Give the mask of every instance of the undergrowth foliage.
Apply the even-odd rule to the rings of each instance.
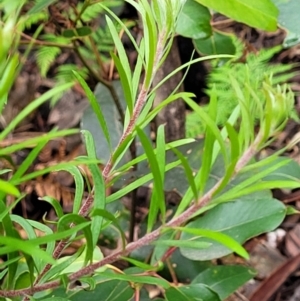
[[[204,300],[223,300],[241,285],[253,277],[255,272],[243,266],[218,266],[200,262],[222,257],[233,252],[247,259],[248,255],[242,244],[249,238],[274,229],[281,223],[288,211],[283,204],[271,196],[270,188],[299,188],[299,180],[291,174],[287,175],[281,169],[291,164],[291,160],[280,156],[285,148],[259,161],[255,161],[256,154],[271,143],[284,127],[293,110],[294,96],[289,86],[281,83],[290,78],[292,66],[271,66],[265,62],[274,50],[250,57],[246,63],[236,63],[232,55],[213,55],[193,60],[175,70],[156,86],[153,86],[153,79],[169,51],[175,34],[176,23],[185,1],[167,0],[140,1],[126,0],[139,12],[144,36],[137,42],[128,27],[110,7],[120,1],[84,2],[73,12],[77,27],[68,32],[72,38],[63,45],[54,42],[50,60],[46,47],[39,49],[40,63],[44,76],[58,50],[70,46],[79,57],[83,56],[81,45],[87,40],[93,48],[94,42],[89,36],[91,30],[86,24],[93,16],[93,6],[97,4],[97,12],[103,12],[114,50],[110,54],[119,75],[126,107],[125,113],[118,107],[124,129],[117,145],[113,145],[112,138],[103,109],[83,78],[88,71],[105,85],[115,100],[115,88],[83,58],[85,72],[72,71],[73,81],[77,81],[83,88],[109,148],[109,158],[101,171],[98,166],[95,139],[89,131],[81,130],[87,154],[70,162],[63,162],[43,170],[31,172],[30,167],[48,140],[78,132],[77,130],[52,131],[47,134],[0,149],[1,161],[12,162],[12,155],[19,150],[34,145],[28,156],[17,168],[13,166],[1,171],[0,190],[0,254],[2,258],[0,275],[1,283],[0,297],[15,300],[47,300],[56,296],[60,300],[73,300],[94,298],[106,300],[138,300],[142,297],[149,301],[144,284],[158,285],[163,293],[155,300],[191,300],[200,297]],[[49,225],[11,214],[12,208],[25,197],[18,189],[19,185],[44,174],[64,169],[73,176],[76,186],[72,213],[65,214],[57,200],[46,196],[42,199],[52,205],[58,219]],[[27,1],[9,5],[3,0],[0,5],[4,15],[0,30],[0,110],[9,101],[8,94],[20,67],[37,41],[32,39],[25,54],[17,51],[24,22],[19,5]],[[207,108],[200,107],[193,100],[192,93],[175,91],[157,107],[152,109],[155,92],[175,73],[198,61],[228,59],[227,63],[212,72],[209,90],[210,101]],[[163,125],[157,129],[155,149],[145,129],[163,107],[181,97],[198,117],[203,129],[204,139],[200,141],[189,138],[165,144]],[[150,182],[152,186],[148,217],[143,231],[137,240],[128,243],[119,212],[111,209],[123,196]],[[57,94],[70,88],[73,82],[58,85],[32,102],[0,132],[0,141],[4,140],[28,114]],[[170,176],[187,184],[185,189],[180,190],[181,200],[170,216],[165,197],[165,186]],[[105,257],[98,246],[99,237],[106,231],[113,229],[117,232],[121,243],[120,248]],[[146,161],[148,169],[146,173],[107,196],[105,191]],[[120,37],[120,32],[126,33],[137,53],[136,67],[132,70]],[[144,152],[124,164],[122,159],[134,139],[139,139]],[[82,175],[80,165],[86,165],[92,175],[93,185],[87,197],[83,197],[86,178]],[[85,242],[73,255],[62,257],[62,253],[70,243],[84,238]],[[29,10],[29,14],[38,14],[54,1],[37,1]],[[130,267],[122,271],[111,265],[122,258]],[[22,228],[28,237],[25,241],[21,239],[16,228]],[[180,258],[177,271],[172,264],[176,256]],[[191,267],[193,274],[186,273],[180,266]],[[218,288],[215,284],[222,281],[225,287]]]

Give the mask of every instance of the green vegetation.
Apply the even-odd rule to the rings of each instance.
[[[249,239],[277,228],[290,211],[284,204],[272,196],[271,189],[278,188],[296,189],[300,187],[300,167],[282,155],[296,140],[269,156],[258,160],[256,155],[273,142],[291,117],[297,118],[294,109],[294,94],[286,82],[292,78],[294,65],[271,65],[267,62],[280,48],[263,51],[258,55],[249,55],[245,63],[237,62],[241,45],[231,37],[234,53],[223,52],[216,35],[225,35],[215,31],[210,24],[212,9],[239,21],[264,30],[276,30],[278,20],[278,10],[271,0],[261,2],[230,0],[237,8],[234,12],[218,1],[198,1],[155,0],[125,1],[138,11],[143,33],[138,41],[131,30],[135,23],[118,18],[124,1],[82,1],[53,17],[66,22],[72,20],[66,28],[55,28],[54,34],[41,35],[44,24],[50,17],[47,7],[58,2],[53,0],[25,1],[1,0],[0,5],[1,15],[0,34],[0,114],[9,100],[9,93],[26,59],[34,51],[42,77],[47,75],[56,57],[63,49],[72,51],[82,65],[67,64],[56,69],[57,85],[30,103],[0,132],[0,142],[10,135],[23,119],[44,103],[56,99],[75,84],[79,84],[89,100],[90,107],[83,118],[81,132],[87,155],[34,172],[30,168],[47,142],[56,138],[79,133],[79,129],[61,130],[54,129],[48,133],[25,141],[0,148],[0,159],[11,167],[1,170],[0,191],[0,300],[150,300],[144,284],[155,285],[161,289],[161,295],[153,300],[223,300],[255,275],[255,271],[241,265],[217,266],[210,261],[234,252],[247,260],[249,256],[242,244]],[[176,33],[193,38],[197,50],[208,55],[190,61],[175,70],[168,77],[196,62],[211,60],[213,67],[208,80],[209,103],[205,108],[195,103],[192,93],[175,91],[159,105],[152,109],[156,91],[168,78],[154,87],[153,80],[167,55]],[[27,181],[60,170],[68,171],[75,179],[75,194],[71,213],[64,213],[59,201],[47,196],[42,199],[52,206],[56,214],[57,220],[43,223],[12,214],[12,210],[25,196],[19,187]],[[158,127],[154,147],[149,132],[149,125],[162,108],[181,97],[192,111],[196,129],[188,138],[166,143],[164,126]],[[152,187],[147,220],[140,225],[140,236],[130,243],[124,225],[130,223],[122,215],[122,197],[145,185]],[[120,248],[104,257],[99,246],[99,239],[106,233],[113,233],[120,242]],[[164,192],[175,185],[181,197],[179,204],[169,209]],[[137,55],[133,71],[121,37],[125,33]],[[203,14],[203,23],[198,27],[184,27],[191,7],[196,19]],[[61,256],[65,248],[78,239],[86,241],[73,255]],[[30,146],[34,146],[24,161],[18,165],[14,162],[14,153]],[[115,66],[120,80],[112,81],[104,75],[110,65]],[[122,271],[112,265],[122,259],[130,266]],[[208,53],[197,48],[201,42],[213,45]],[[91,78],[99,83],[94,93],[87,83]],[[81,167],[85,165],[92,178],[92,187]],[[21,35],[27,39],[25,51],[20,51]],[[24,33],[27,27],[36,29],[33,38]],[[111,120],[106,107],[120,115]],[[93,30],[92,22],[103,24],[98,31]],[[19,228],[25,232],[28,239],[20,239]],[[138,141],[135,155],[130,146]],[[200,133],[205,137],[200,140],[193,139]],[[107,193],[110,186],[116,189]],[[90,127],[100,135],[94,135]],[[179,268],[172,266],[173,261]]]

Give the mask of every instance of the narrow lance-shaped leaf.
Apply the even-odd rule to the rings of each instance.
[[[84,189],[84,184],[83,177],[78,168],[79,167],[74,166],[70,166],[63,169],[67,171],[73,176],[75,183],[75,195],[73,203],[73,213],[77,214],[79,211],[81,206]]]
[[[11,287],[14,282],[15,275],[17,270],[18,263],[13,260],[18,257],[20,257],[19,256],[18,252],[14,252],[17,250],[13,248],[12,252],[6,252],[1,255],[7,255],[7,260],[12,262],[13,263],[8,266],[8,283],[7,281],[8,287],[6,288],[14,288],[12,287]],[[7,213],[2,219],[2,227],[5,232],[7,236],[11,237],[17,240],[18,238],[18,234],[14,227],[11,219],[10,214]],[[5,195],[4,193],[0,191],[0,212],[5,212],[6,210],[6,206],[4,201]]]
[[[71,256],[67,257],[69,258],[64,257],[60,259],[58,259],[58,262],[44,275],[40,281],[41,283],[45,282],[50,279],[57,275],[72,264],[82,253],[84,248],[84,246],[83,246],[79,248],[76,253]]]
[[[164,186],[159,165],[160,164],[157,160],[152,147],[151,143],[144,132],[136,126],[136,130],[144,149],[148,159],[150,166],[151,172],[153,175],[155,194],[153,193],[154,198],[151,201],[149,213],[151,217],[155,217],[159,210],[160,211],[164,220],[166,208],[165,210]],[[154,219],[152,218],[148,223],[147,227],[148,231],[153,227]]]
[[[112,149],[110,137],[110,136],[105,119],[105,118],[102,112],[100,105],[97,100],[94,94],[90,89],[86,82],[85,81],[78,72],[74,71],[73,72],[73,73],[75,77],[78,81],[84,90],[93,110],[99,122],[99,124],[102,130],[107,142],[110,149],[111,151]]]
[[[57,231],[60,232],[64,231],[64,230],[69,228],[70,224],[81,225],[85,225],[86,223],[86,219],[79,215],[71,213],[71,214],[64,215],[59,221],[57,227]],[[85,263],[92,260],[94,247],[93,244],[93,240],[92,233],[90,227],[86,226],[82,229],[82,230],[86,239],[86,256]],[[70,230],[74,229],[73,235],[74,234],[76,233],[74,227]]]
[[[45,196],[39,199],[47,202],[53,207],[58,218],[59,219],[64,215],[63,210],[60,204],[57,200],[53,198],[48,196]]]
[[[146,68],[145,89],[149,88],[152,80],[154,64],[154,61],[157,55],[156,50],[157,52],[156,46],[157,48],[158,36],[157,29],[154,17],[149,4],[148,1],[142,0],[138,3],[132,0],[128,0],[129,3],[136,8],[139,12],[141,16],[143,21],[144,32],[145,54]]]
[[[43,224],[36,221],[31,220],[27,220],[34,228],[48,235],[53,234],[53,232],[51,228]],[[46,247],[45,249],[48,254],[53,254],[53,253],[55,246],[55,242],[54,240],[52,241],[48,241],[50,242],[46,243]],[[37,258],[35,259],[35,263],[37,271],[41,271],[45,264],[41,259]]]
[[[133,112],[134,101],[132,93],[132,79],[127,77],[126,72],[124,69],[124,67],[121,60],[113,53],[111,53],[111,55],[118,71],[120,78],[120,79],[124,93],[125,100],[131,117]]]
[[[11,218],[13,222],[19,224],[25,232],[30,241],[30,239],[32,239],[36,238],[36,234],[31,224],[24,218],[20,216],[15,215],[11,215]],[[40,261],[41,259],[38,257],[32,256],[31,254],[27,254],[25,253],[23,254],[27,265],[29,274],[30,282],[32,285],[34,278],[34,266],[36,265],[36,261]],[[51,253],[49,253],[47,254],[51,255]]]
[[[185,227],[175,227],[175,229],[191,234],[198,236],[206,237],[216,241],[222,244],[246,259],[250,258],[246,250],[237,242],[232,238],[229,236],[219,232],[213,231],[206,229],[189,228]]]
[[[193,101],[190,99],[184,99],[189,106],[198,114],[202,122],[209,128],[211,132],[215,137],[215,138],[219,144],[221,149],[221,152],[223,156],[225,164],[228,164],[228,156],[226,146],[222,136],[219,129],[214,121],[204,110],[204,109],[199,106]]]
[[[67,130],[63,130],[56,133],[51,133],[44,134],[40,136],[32,138],[16,144],[0,149],[0,156],[9,155],[15,152],[36,144],[41,143],[45,141],[49,142],[52,139],[60,137],[69,135],[76,134],[79,132],[77,129],[71,129]]]
[[[204,249],[208,248],[211,244],[212,243],[195,241],[191,239],[192,240],[158,240],[153,242],[152,244],[160,246],[179,247],[183,248],[200,249]]]
[[[1,244],[12,248],[12,250],[18,250],[32,256],[42,259],[44,262],[54,264],[55,262],[51,255],[47,253],[41,249],[37,248],[36,245],[32,244],[30,241],[26,241],[12,237],[6,236],[0,236]],[[1,247],[0,252],[1,255],[5,254],[5,251],[3,252]]]
[[[151,173],[144,176],[129,184],[125,187],[118,191],[112,194],[107,197],[107,203],[109,203],[119,199],[121,197],[125,195],[133,190],[138,188],[139,187],[152,180],[154,176],[152,173]],[[168,171],[180,165],[180,160],[173,162],[166,165],[165,170]]]
[[[179,160],[180,160],[183,167],[184,168],[187,180],[188,180],[189,186],[193,192],[194,198],[196,201],[198,198],[198,192],[195,181],[194,177],[193,172],[188,161],[181,152],[176,149],[177,148],[172,148],[172,150],[177,156]]]
[[[146,154],[143,154],[139,156],[125,164],[119,168],[117,170],[118,173],[120,173],[129,169],[134,165],[139,163],[147,159],[147,158]],[[177,147],[191,143],[195,141],[195,139],[191,138],[186,138],[182,139],[170,142],[167,144],[166,145],[166,150],[172,150],[177,148],[175,147]],[[156,149],[154,149],[154,153],[156,154]]]
[[[231,124],[227,123],[226,124],[226,131],[227,131],[230,142],[230,150],[231,158],[230,163],[226,169],[225,175],[224,176],[222,182],[218,188],[214,193],[214,195],[217,195],[230,181],[233,175],[234,175],[235,169],[236,164],[239,158],[240,152],[240,148],[239,144],[238,135],[237,133]]]
[[[48,91],[38,98],[25,107],[5,128],[0,134],[0,140],[2,140],[28,115],[42,104],[57,94],[58,94],[69,89],[72,85],[73,84],[68,83],[67,84],[63,84],[56,87]]]
[[[17,197],[20,196],[20,192],[19,191],[15,186],[10,183],[6,181],[4,181],[0,179],[0,191],[1,191],[6,194],[10,194]]]
[[[262,178],[268,175],[273,171],[274,171],[288,163],[288,159],[285,161],[281,161],[276,163],[268,166],[266,166],[261,170],[257,170],[256,174],[252,174],[249,178],[236,185],[232,188],[225,192],[219,197],[214,201],[218,202],[220,201],[223,202],[229,200],[241,195],[243,190],[249,188],[253,184],[252,188],[253,187],[257,187],[255,186],[258,185]]]
[[[126,238],[124,232],[121,227],[116,217],[108,211],[101,209],[94,209],[91,214],[92,217],[97,215],[101,216],[106,219],[112,222],[114,225],[119,231],[121,236],[123,249],[125,248]]]
[[[113,39],[118,53],[118,57],[113,53],[111,53],[112,56],[118,70],[120,74],[120,77],[122,85],[124,92],[125,99],[130,112],[132,115],[133,109],[132,84],[132,78],[131,71],[127,55],[116,29],[113,23],[109,17],[106,17],[106,21]]]
[[[48,142],[46,139],[45,140],[37,144],[37,146],[33,148],[26,158],[25,159],[21,164],[13,175],[11,179],[13,180],[18,178],[22,176],[28,169],[31,165],[32,166],[34,161],[37,157],[41,151]]]
[[[94,200],[93,209],[105,209],[106,201],[106,193],[105,182],[101,171],[97,164],[88,166],[92,174],[93,179],[94,183]],[[92,223],[91,227],[92,233],[92,238],[93,236],[92,242],[93,246],[92,249],[94,249],[97,243],[102,228],[103,216],[94,216],[92,219]],[[93,138],[90,132],[86,131],[82,131],[85,138],[87,153],[90,158],[96,159],[96,154],[94,142]]]
[[[55,166],[51,166],[46,168],[42,170],[35,171],[29,174],[25,174],[22,178],[14,180],[13,183],[14,184],[16,185],[31,179],[37,178],[35,177],[40,176],[56,170],[62,170],[71,166],[75,166],[85,164],[96,164],[100,163],[100,161],[95,159],[81,159],[79,160],[78,158],[75,160],[67,162],[59,163]]]
[[[200,195],[203,195],[212,165],[212,160],[213,150],[216,138],[216,137],[211,128],[208,124],[206,124],[205,135],[203,158],[201,167],[200,172],[200,180],[198,184],[197,182],[200,191]],[[217,113],[217,96],[215,92],[215,87],[214,87],[211,92],[208,115],[213,120],[211,121],[216,121]]]

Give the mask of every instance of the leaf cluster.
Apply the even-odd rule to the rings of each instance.
[[[175,91],[157,107],[152,109],[155,92],[172,75],[195,62],[207,59],[225,59],[229,55],[216,55],[193,60],[175,70],[156,86],[152,85],[153,79],[169,51],[175,31],[178,15],[184,3],[180,1],[140,1],[126,0],[140,13],[144,34],[140,41],[136,42],[127,25],[115,13],[102,3],[102,9],[107,13],[105,20],[116,50],[111,53],[112,60],[120,76],[120,94],[126,107],[122,122],[122,132],[115,145],[103,106],[79,72],[72,70],[73,79],[80,84],[89,100],[97,125],[97,130],[103,132],[103,139],[99,143],[88,130],[81,130],[87,155],[34,172],[29,169],[41,150],[50,139],[79,132],[75,130],[59,131],[55,129],[47,134],[0,149],[0,158],[11,163],[11,168],[2,172],[0,186],[0,256],[5,255],[5,259],[1,264],[1,297],[19,300],[19,296],[41,300],[58,299],[63,300],[101,298],[108,300],[123,300],[147,296],[145,284],[156,285],[163,291],[162,297],[155,300],[191,300],[198,298],[200,290],[202,300],[223,300],[241,285],[254,276],[254,271],[243,266],[218,267],[210,263],[199,262],[221,257],[233,252],[247,259],[248,254],[241,244],[249,238],[274,229],[281,223],[288,211],[284,204],[273,198],[270,192],[272,188],[299,188],[299,166],[291,170],[292,160],[279,157],[284,149],[257,162],[253,159],[257,153],[271,141],[286,124],[293,106],[293,94],[288,87],[276,84],[289,77],[290,67],[273,67],[263,62],[271,53],[264,53],[261,58],[250,57],[247,64],[236,64],[236,72],[230,72],[231,66],[226,64],[212,75],[213,84],[209,90],[210,102],[207,108],[200,107],[193,101],[191,93]],[[68,171],[74,178],[76,191],[71,213],[64,213],[58,200],[46,196],[42,199],[52,206],[58,218],[50,224],[37,222],[12,214],[11,209],[24,198],[17,188],[27,180],[58,170]],[[205,140],[198,142],[188,138],[166,144],[163,125],[157,129],[155,148],[144,130],[162,108],[179,98],[183,99],[194,111],[203,124]],[[127,243],[124,222],[116,208],[122,208],[119,198],[150,182],[152,187],[147,219],[141,228],[142,234],[135,242]],[[7,22],[1,27],[0,38],[4,46],[0,58],[0,66],[6,73],[0,77],[0,97],[2,110],[13,81],[18,73],[19,54],[17,48],[19,37],[12,34],[16,19],[6,18]],[[4,140],[28,114],[56,94],[70,87],[72,83],[64,83],[50,90],[32,102],[9,124],[0,132],[0,141]],[[168,178],[180,178],[188,184],[181,192],[182,200],[170,213],[165,201],[166,182]],[[98,246],[99,238],[109,230],[114,230],[120,242],[120,248],[104,257]],[[133,170],[137,164],[147,165],[146,173],[107,195],[106,190]],[[138,55],[136,65],[132,71],[120,34],[120,28],[126,32]],[[98,168],[99,161],[96,150],[96,144],[104,142],[108,145],[108,155],[102,171]],[[126,162],[122,160],[134,139],[138,139],[143,152]],[[29,146],[34,146],[26,159],[18,166],[13,165],[12,154]],[[86,242],[72,255],[61,258],[61,254],[70,243],[82,239]],[[229,100],[234,102],[233,108],[220,118],[220,103]],[[30,12],[40,11],[55,1],[39,0]],[[190,267],[185,275],[191,280],[189,284],[183,279],[184,285],[178,285],[178,279],[183,271],[180,266]],[[127,261],[130,267],[122,271],[111,265],[121,259]],[[68,42],[74,44],[89,37],[78,37],[78,27]],[[92,184],[81,170],[82,165],[86,165],[92,177]],[[86,0],[81,7],[79,16],[83,15],[92,2]],[[100,78],[113,98],[114,86]],[[28,240],[21,239],[16,227],[24,230]],[[177,264],[178,270],[172,264],[173,260]],[[83,193],[87,186],[88,196]],[[228,93],[223,101],[223,93]],[[257,69],[250,72],[249,67]],[[36,235],[39,230],[43,236]],[[44,64],[44,73],[48,67]],[[20,10],[15,6],[15,13]]]

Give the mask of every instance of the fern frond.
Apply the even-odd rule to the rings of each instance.
[[[104,12],[103,7],[104,6],[111,8],[117,7],[123,5],[124,1],[120,0],[111,0],[107,1],[101,1],[101,3],[96,3],[98,2],[92,3],[87,7],[81,17],[81,19],[85,22],[89,22],[96,18],[102,13]],[[79,4],[78,7],[79,12],[83,4]]]
[[[186,126],[185,124],[186,132],[186,138],[200,138],[201,135],[203,135],[205,128],[205,127],[201,122],[199,119],[199,115],[195,112],[192,112],[186,115]]]
[[[20,17],[19,26],[20,26],[19,29],[20,30],[24,31],[26,29],[30,29],[32,26],[41,22],[45,22],[48,20],[49,16],[50,15],[43,11],[39,12],[34,14],[26,15]]]
[[[55,77],[55,79],[59,82],[70,82],[75,81],[74,76],[72,71],[74,70],[78,73],[85,79],[87,79],[88,75],[88,70],[85,68],[79,68],[77,65],[73,64],[67,64],[65,65],[59,66],[57,69],[57,73]]]
[[[51,65],[54,61],[57,56],[61,53],[61,49],[58,47],[51,47],[45,46],[39,48],[36,55],[37,57],[37,63],[40,69],[41,74],[44,78],[45,77]]]
[[[43,40],[46,41],[50,42],[55,43],[66,45],[70,44],[70,39],[67,38],[62,36],[57,36],[53,34],[44,34],[42,37]]]
[[[250,104],[251,102],[251,95],[249,95],[249,86],[257,95],[258,99],[264,100],[264,96],[262,92],[262,84],[266,78],[272,78],[272,82],[273,86],[291,81],[295,74],[292,70],[297,65],[293,64],[270,64],[269,61],[276,53],[282,49],[281,45],[273,48],[261,50],[259,54],[249,54],[245,63],[229,61],[222,66],[214,68],[208,77],[208,87],[207,91],[208,96],[213,86],[215,87],[218,98],[218,104],[217,121],[221,126],[226,122],[229,115],[238,103],[239,98],[238,93],[233,87],[231,79],[234,79],[238,84],[240,92],[241,90],[245,94],[245,98],[250,98]]]

